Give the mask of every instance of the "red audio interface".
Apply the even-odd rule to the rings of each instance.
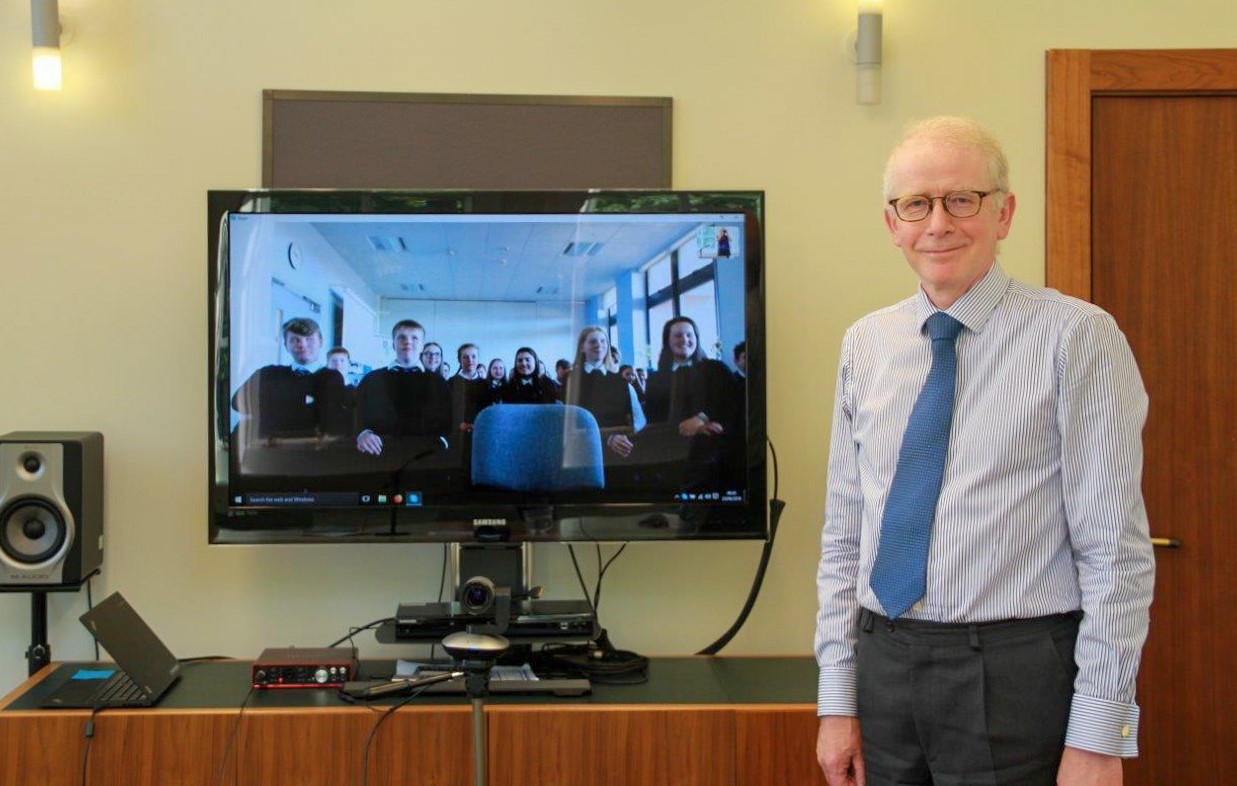
[[[343,683],[355,679],[356,663],[351,648],[266,648],[252,665],[252,687],[256,689],[279,688],[299,688],[342,687]]]

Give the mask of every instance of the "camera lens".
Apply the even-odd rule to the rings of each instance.
[[[487,610],[494,600],[494,586],[489,579],[482,577],[476,577],[467,581],[462,587],[460,595],[461,603],[467,611],[476,613]]]

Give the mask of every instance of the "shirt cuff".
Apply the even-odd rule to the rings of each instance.
[[[1074,694],[1072,702],[1065,743],[1068,746],[1103,754],[1127,758],[1136,757],[1138,753],[1137,739],[1140,711],[1137,705]]]
[[[837,667],[822,667],[819,672],[818,695],[818,716],[831,715],[858,716],[857,703],[856,673],[853,668]]]

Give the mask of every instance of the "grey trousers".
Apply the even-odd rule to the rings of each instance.
[[[868,786],[986,786],[1054,784],[1064,745],[1076,667],[1073,656],[1081,612],[1034,619],[972,625],[959,625],[906,620],[891,621],[865,609],[860,618],[857,650],[858,706]]]

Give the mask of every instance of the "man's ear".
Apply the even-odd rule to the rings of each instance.
[[[1013,215],[1016,209],[1016,196],[1011,192],[1006,194],[998,219],[998,239],[1002,240],[1007,237],[1011,228]]]

